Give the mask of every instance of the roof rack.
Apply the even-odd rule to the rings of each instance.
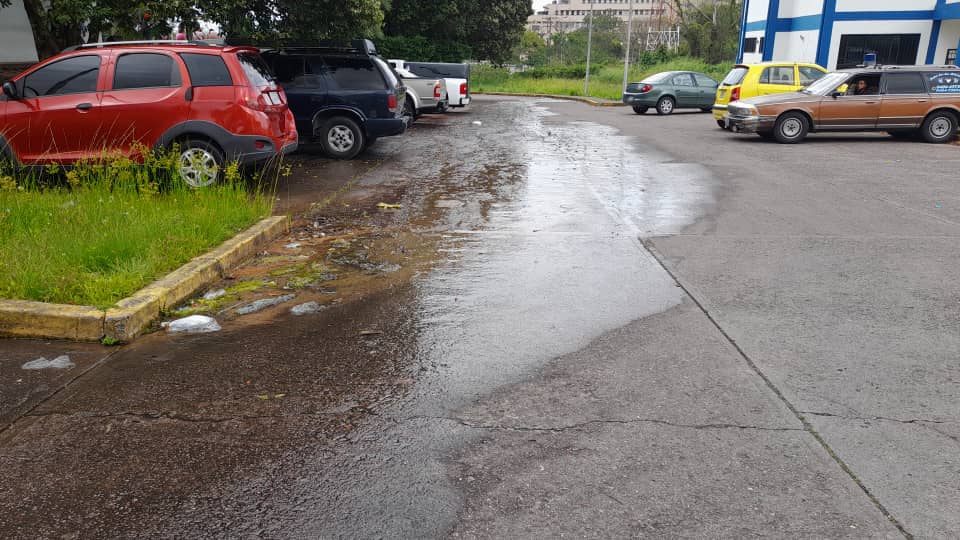
[[[352,40],[349,45],[339,42],[321,42],[317,45],[283,45],[276,47],[267,48],[266,50],[287,51],[324,51],[347,52],[357,52],[370,55],[376,55],[377,51],[375,46],[372,41],[365,39]]]
[[[139,40],[137,41],[114,41],[89,43],[72,46],[65,49],[60,52],[69,52],[82,49],[111,47],[116,46],[141,45],[168,45],[191,46],[220,46],[222,45],[201,41],[167,40]]]
[[[925,64],[913,65],[887,65],[877,64],[872,66],[862,65],[857,66],[858,69],[892,70],[928,70],[932,69],[939,70],[960,70],[960,66],[954,65],[929,65]]]

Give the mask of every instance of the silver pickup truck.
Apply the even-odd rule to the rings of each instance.
[[[467,106],[471,102],[469,87],[470,64],[461,63],[412,62],[411,62],[404,62],[403,67],[418,76],[430,78],[432,77],[443,78],[447,83],[449,106],[454,108]]]
[[[427,112],[445,112],[448,107],[447,86],[443,79],[419,77],[402,67],[392,66],[406,87],[407,91],[404,114],[413,118]]]

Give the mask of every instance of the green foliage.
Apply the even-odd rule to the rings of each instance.
[[[433,41],[424,36],[386,36],[377,40],[377,47],[380,54],[386,58],[399,58],[413,61],[442,62],[460,62],[471,57],[471,50],[467,44],[455,41],[445,42]]]
[[[675,6],[681,19],[681,34],[688,52],[692,56],[704,58],[708,63],[717,63],[734,60],[738,49],[742,8],[741,0],[714,0],[714,2],[700,5],[680,0],[674,0]]]
[[[0,166],[0,298],[20,299],[108,307],[270,213],[273,195],[251,187],[236,174],[236,167],[228,167],[223,184],[203,189],[191,189],[176,175],[174,156],[153,157],[150,152],[142,165],[125,158],[99,163],[82,164],[65,171],[54,165],[44,170],[15,173]]]

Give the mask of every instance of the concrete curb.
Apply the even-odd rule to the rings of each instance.
[[[0,336],[64,339],[80,341],[98,341],[105,338],[128,342],[137,336],[165,311],[180,303],[205,285],[225,276],[228,271],[257,252],[268,243],[289,229],[289,219],[285,216],[274,216],[264,219],[206,254],[196,257],[168,275],[148,285],[131,296],[119,301],[114,308],[103,310],[88,306],[78,306],[19,300],[0,300]]]
[[[576,101],[599,107],[616,107],[627,106],[623,103],[614,101],[602,101],[592,98],[577,96],[570,96],[543,94],[509,93],[504,92],[471,92],[471,94],[478,95],[516,96],[517,97],[537,97],[557,99],[563,100]]]

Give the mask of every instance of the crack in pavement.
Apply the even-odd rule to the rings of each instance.
[[[702,424],[681,424],[658,419],[639,418],[626,420],[618,419],[599,419],[563,426],[541,427],[519,426],[509,426],[494,424],[486,424],[473,422],[455,417],[433,416],[412,416],[401,421],[422,420],[439,420],[456,422],[468,428],[477,429],[528,432],[548,432],[559,433],[567,431],[582,429],[590,425],[603,424],[613,424],[626,425],[640,423],[654,424],[680,428],[703,430],[710,429],[732,429],[789,432],[804,432],[803,428],[777,428],[724,423]]]
[[[799,411],[803,414],[807,414],[815,416],[828,417],[850,420],[866,421],[871,420],[884,421],[896,423],[917,425],[932,431],[956,442],[960,444],[960,437],[947,433],[936,428],[935,425],[947,425],[960,424],[960,421],[951,421],[920,419],[911,419],[907,420],[880,416],[848,416],[823,412],[809,411]]]

